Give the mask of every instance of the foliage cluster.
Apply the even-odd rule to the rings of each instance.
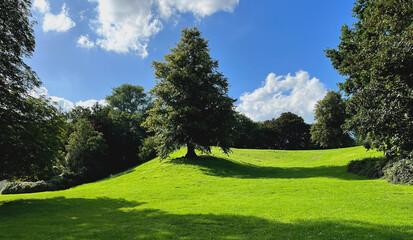
[[[332,91],[328,91],[326,95],[322,100],[318,101],[315,107],[315,115],[314,119],[317,121],[311,126],[311,140],[321,147],[326,148],[337,148],[353,146],[354,145],[354,141],[349,134],[350,133],[344,131],[343,127],[345,123],[345,120],[349,118],[346,110],[345,101],[339,92]]]
[[[34,88],[39,87],[41,83],[37,77],[36,73],[24,62],[24,58],[30,58],[35,48],[35,43],[30,10],[32,3],[28,0],[18,0],[14,1],[0,1],[0,8],[0,160],[0,179],[17,179],[34,180],[43,179],[54,175],[53,166],[60,161],[62,156],[61,152],[64,148],[65,134],[65,118],[57,109],[53,107],[47,99],[31,97],[29,93]]]
[[[98,179],[124,170],[148,160],[149,157],[153,156],[154,146],[148,139],[143,147],[144,139],[150,136],[141,125],[147,116],[145,112],[151,104],[149,99],[141,86],[125,84],[113,89],[113,94],[108,96],[109,102],[109,106],[96,105],[90,109],[78,107],[72,110],[69,114],[71,132],[66,148],[67,152],[65,166],[65,170],[76,174],[86,181]],[[129,94],[123,94],[126,89]],[[117,99],[114,103],[111,99]]]
[[[385,169],[388,167],[389,163],[390,163],[388,159],[384,157],[375,157],[371,158],[365,158],[361,160],[353,160],[348,163],[347,168],[347,172],[353,173],[362,176],[369,178],[375,179],[376,178],[380,178],[384,176]]]
[[[237,113],[236,116],[235,132],[237,133],[234,137],[233,146],[237,148],[275,149],[287,149],[291,150],[296,149],[307,149],[314,148],[310,141],[310,125],[304,122],[303,118],[290,112],[286,112],[281,114],[277,119],[268,120],[263,122],[254,122],[245,115]]]
[[[341,41],[337,48],[325,50],[328,56],[339,73],[347,77],[345,82],[341,84],[341,88],[349,96],[348,107],[352,115],[347,127],[352,130],[356,131],[365,142],[368,147],[376,148],[384,151],[386,156],[390,158],[405,158],[412,159],[413,155],[413,59],[413,4],[411,0],[381,0],[373,1],[357,0],[353,12],[358,20],[351,29],[347,24],[342,27]]]

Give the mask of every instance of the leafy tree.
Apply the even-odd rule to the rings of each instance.
[[[265,121],[264,124],[266,127],[272,130],[271,137],[272,141],[271,148],[282,149],[308,149],[310,145],[310,125],[306,124],[303,118],[295,114],[290,112],[286,112],[281,114],[279,118]]]
[[[35,87],[39,87],[40,83],[34,71],[24,62],[24,58],[30,58],[35,48],[35,42],[30,10],[32,3],[28,0],[2,0],[0,4],[0,150],[0,178],[15,179],[38,179],[48,177],[51,173],[53,165],[60,155],[59,150],[63,147],[65,122],[63,116],[44,98],[37,99],[29,96],[29,92]]]
[[[311,140],[316,143],[320,146],[324,148],[330,148],[347,147],[353,145],[353,141],[354,142],[348,133],[344,131],[342,127],[345,123],[347,117],[345,101],[339,92],[332,91],[328,91],[325,97],[316,104],[315,109],[315,117],[316,123],[313,124],[310,130],[311,134]]]
[[[66,118],[45,99],[27,98],[24,103],[26,112],[23,119],[22,117],[2,130],[0,146],[1,147],[0,166],[0,179],[9,179],[32,180],[45,179],[53,175],[53,166],[57,164],[61,157],[61,152],[64,148],[66,129]]]
[[[95,131],[101,133],[107,146],[104,157],[100,157],[99,162],[100,166],[103,170],[105,175],[119,172],[143,162],[139,158],[139,150],[143,140],[147,135],[145,129],[140,126],[145,119],[145,115],[142,113],[134,113],[122,112],[118,109],[114,109],[109,106],[105,107],[97,104],[90,109],[77,107],[71,111],[70,116],[72,121],[72,125],[76,124],[79,120],[86,119],[89,121]]]
[[[123,112],[132,113],[141,112],[145,112],[149,106],[151,102],[144,90],[143,86],[128,84],[122,84],[122,85],[113,89],[111,95],[106,96],[106,99],[111,107],[115,108]]]
[[[413,147],[413,26],[413,2],[409,0],[379,0],[373,1],[357,0],[353,9],[353,13],[358,20],[352,29],[345,24],[342,28],[341,41],[337,48],[326,50],[327,55],[331,60],[334,67],[342,75],[347,77],[345,82],[341,84],[341,88],[349,97],[348,106],[352,116],[348,123],[348,128],[355,130],[365,141],[368,146],[383,150],[388,157],[412,157]]]
[[[75,125],[75,131],[71,133],[66,148],[67,152],[66,159],[66,164],[70,171],[81,178],[90,180],[104,176],[104,170],[101,163],[104,156],[104,152],[107,147],[102,133],[95,131],[89,121],[85,119],[79,119]]]
[[[231,130],[234,120],[233,100],[227,95],[229,86],[226,78],[218,70],[218,61],[212,59],[209,54],[208,41],[201,37],[201,33],[196,28],[190,29],[184,28],[181,34],[181,40],[171,49],[171,53],[166,55],[164,61],[154,61],[152,66],[155,70],[155,75],[157,82],[151,92],[156,97],[154,108],[149,111],[149,116],[144,124],[151,131],[155,132],[160,144],[157,149],[160,157],[165,158],[175,149],[185,144],[188,150],[186,157],[191,158],[196,156],[195,149],[210,153],[211,146],[217,145],[226,153],[230,153],[231,139]]]

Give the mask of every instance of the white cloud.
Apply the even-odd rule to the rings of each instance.
[[[44,19],[42,27],[44,32],[50,31],[65,32],[76,25],[74,21],[72,21],[68,15],[68,11],[65,4],[63,4],[61,11],[58,15],[55,15],[49,12],[45,13]]]
[[[237,106],[237,110],[245,114],[252,119],[256,121],[261,121],[279,117],[284,112],[292,112],[303,117],[307,123],[312,123],[314,120],[314,110],[315,104],[325,96],[326,90],[323,84],[316,78],[310,78],[308,72],[300,70],[293,77],[289,74],[286,76],[277,76],[273,73],[270,73],[267,77],[263,86],[255,90],[251,93],[245,93],[240,97],[241,103]]]
[[[98,14],[97,18],[92,22],[98,37],[95,44],[108,51],[113,51],[119,53],[135,52],[144,58],[148,55],[147,49],[147,45],[151,37],[155,35],[162,30],[163,26],[162,20],[168,21],[172,16],[190,12],[199,19],[213,14],[218,11],[224,11],[231,12],[239,2],[239,0],[159,0],[146,1],[126,0],[88,0],[97,3],[96,10]]]
[[[196,17],[201,18],[212,15],[214,13],[220,11],[232,12],[239,2],[239,0],[200,0],[196,1],[192,0],[157,0],[160,12],[162,17],[166,17],[167,18],[171,16],[176,10],[183,13],[189,12],[194,14]]]
[[[94,42],[90,40],[88,35],[82,35],[78,38],[77,43],[77,45],[78,47],[87,48],[89,49],[95,47],[95,43]]]
[[[34,0],[33,3],[33,8],[36,9],[42,13],[46,13],[50,11],[50,7],[48,2],[45,0]]]
[[[83,101],[79,101],[75,104],[69,100],[60,97],[54,96],[50,96],[46,87],[41,87],[40,88],[36,88],[32,90],[29,94],[33,97],[38,98],[41,96],[48,98],[53,102],[55,107],[60,108],[62,111],[67,112],[78,106],[86,108],[90,108],[97,103],[104,106],[108,105],[108,104],[105,99],[99,100],[94,100],[94,99]]]
[[[92,107],[97,103],[104,106],[108,105],[107,101],[103,99],[101,100],[89,99],[91,100],[81,101],[76,102],[76,106],[79,106],[85,108],[90,108]]]

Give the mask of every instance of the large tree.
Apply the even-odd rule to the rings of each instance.
[[[340,86],[350,97],[348,105],[353,115],[349,122],[348,126],[359,134],[369,146],[383,150],[388,157],[402,156],[411,158],[413,150],[413,10],[413,0],[377,0],[373,1],[357,0],[353,9],[354,16],[358,19],[353,28],[346,25],[342,27],[341,41],[337,48],[326,50],[327,55],[340,74],[346,76],[346,81]]]
[[[181,34],[180,42],[172,49],[170,54],[165,55],[164,61],[154,61],[152,66],[155,70],[155,75],[157,82],[151,92],[155,97],[155,107],[149,111],[149,116],[144,124],[150,131],[154,131],[159,141],[158,153],[161,158],[167,157],[174,150],[184,145],[188,146],[186,157],[191,158],[196,157],[195,148],[204,152],[210,152],[211,146],[219,146],[226,153],[230,152],[232,124],[235,120],[233,106],[234,100],[228,96],[228,81],[218,70],[218,61],[212,59],[209,54],[208,41],[201,37],[201,33],[196,28],[190,29],[184,28]]]
[[[34,71],[24,62],[24,58],[30,58],[35,48],[35,43],[30,10],[31,4],[30,0],[1,0],[0,5],[0,178],[15,179],[36,179],[48,177],[55,161],[60,156],[59,152],[63,147],[65,122],[63,117],[50,103],[47,99],[30,97],[29,93],[35,87],[41,86]]]
[[[352,145],[354,141],[350,136],[348,132],[344,131],[343,126],[348,116],[346,109],[345,101],[342,96],[339,92],[332,91],[328,91],[326,95],[322,100],[318,101],[315,107],[315,118],[316,122],[312,125],[310,130],[311,134],[311,140],[320,146],[324,148],[330,148],[347,147]]]

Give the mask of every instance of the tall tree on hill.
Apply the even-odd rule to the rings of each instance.
[[[333,91],[328,91],[325,97],[316,104],[315,109],[315,117],[316,123],[313,124],[311,128],[311,140],[320,146],[324,148],[330,148],[347,147],[353,145],[353,140],[348,133],[343,130],[343,126],[345,123],[345,121],[348,117],[346,110],[345,102],[340,93]]]
[[[341,89],[350,96],[348,103],[352,116],[347,127],[356,130],[369,146],[383,150],[388,157],[404,157],[413,158],[413,23],[413,0],[379,0],[373,1],[357,0],[353,9],[353,13],[358,20],[352,29],[345,24],[342,28],[341,41],[337,48],[326,50],[327,55],[331,60],[334,67],[342,75],[347,77],[345,82],[341,84]]]
[[[181,34],[181,40],[171,49],[171,53],[166,55],[164,61],[154,61],[152,66],[155,70],[155,75],[157,82],[151,92],[156,98],[154,108],[149,111],[149,116],[144,124],[150,131],[154,131],[159,141],[158,154],[161,158],[167,157],[173,150],[187,144],[187,158],[196,157],[195,148],[204,152],[210,152],[211,146],[219,146],[225,153],[229,153],[232,139],[231,132],[232,126],[235,120],[233,106],[234,100],[228,96],[228,81],[218,70],[218,61],[212,59],[209,54],[208,41],[201,37],[201,33],[196,28],[190,29],[184,28]]]

